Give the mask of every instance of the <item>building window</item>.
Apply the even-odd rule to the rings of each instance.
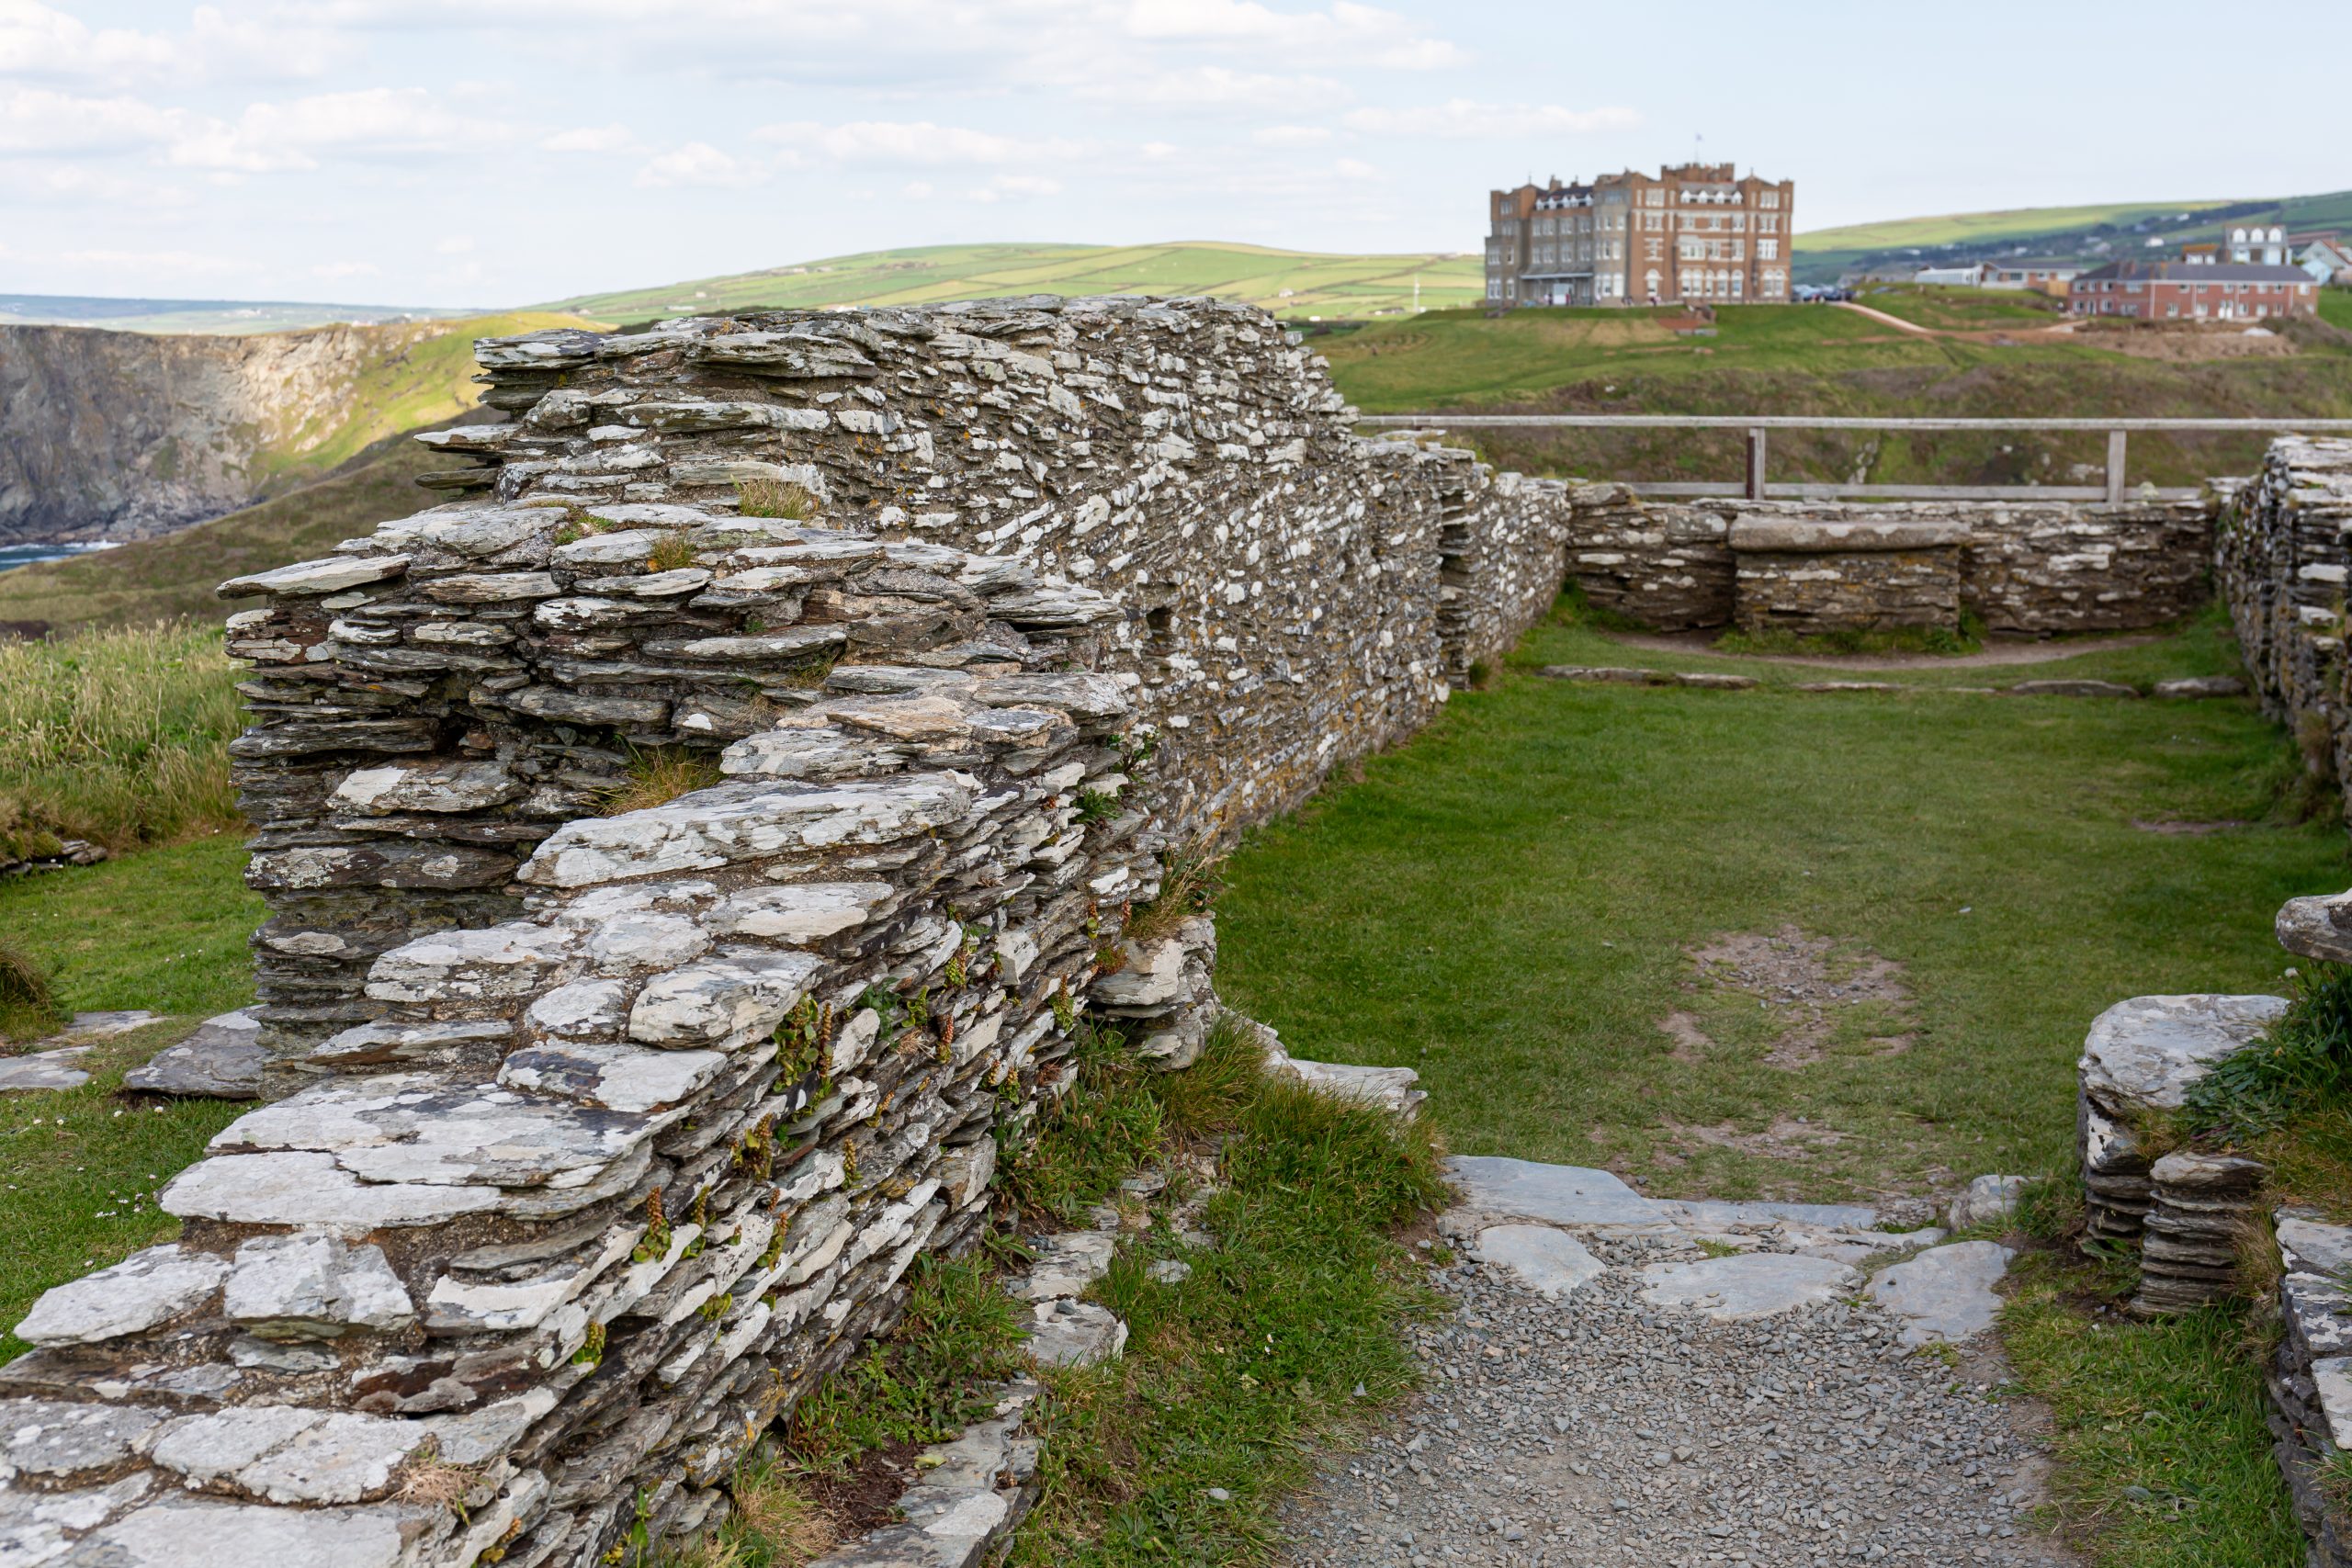
[[[1757,254],[1759,260],[1770,261],[1778,259],[1778,243],[1776,239],[1766,238],[1758,240]]]

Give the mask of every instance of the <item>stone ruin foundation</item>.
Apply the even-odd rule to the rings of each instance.
[[[8,1445],[0,1536],[13,1560],[127,1568],[223,1560],[585,1568],[638,1530],[655,1542],[708,1528],[738,1456],[900,1310],[914,1259],[978,1239],[1000,1151],[1072,1083],[1066,1063],[1081,1010],[1127,1021],[1138,1049],[1173,1070],[1192,1056],[1214,1000],[1208,922],[1122,942],[1130,912],[1158,894],[1165,850],[1216,842],[1306,798],[1337,765],[1413,734],[1479,663],[1498,660],[1572,577],[1592,600],[1660,625],[1728,622],[1736,507],[1645,508],[1618,491],[1498,475],[1429,436],[1360,440],[1321,364],[1261,312],[1210,301],[1034,299],[916,310],[770,313],[485,341],[486,400],[511,422],[434,434],[455,466],[427,479],[451,500],[309,561],[225,585],[253,726],[232,748],[268,920],[254,940],[263,1099],[162,1195],[183,1235],[46,1294],[17,1330],[40,1348],[0,1371]],[[1971,511],[1958,591],[2004,630],[2109,627],[2170,618],[2202,571],[2196,521],[2166,508]]]

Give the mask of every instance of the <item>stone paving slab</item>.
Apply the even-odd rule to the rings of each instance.
[[[1481,1261],[1509,1268],[1527,1286],[1552,1300],[1571,1293],[1599,1276],[1605,1266],[1574,1237],[1545,1225],[1507,1224],[1488,1227],[1478,1234],[1476,1254]]]
[[[1996,1319],[2001,1301],[1994,1289],[2006,1273],[2014,1255],[2011,1249],[1993,1241],[1979,1240],[1933,1247],[1875,1274],[1868,1287],[1871,1297],[1907,1321],[1900,1336],[1905,1344],[1962,1340],[1990,1329]]]
[[[1696,1311],[1717,1323],[1784,1314],[1804,1306],[1826,1304],[1851,1292],[1860,1279],[1852,1268],[1834,1260],[1792,1254],[1752,1253],[1686,1262],[1657,1262],[1643,1268],[1643,1299],[1654,1305]]]
[[[1640,1195],[1611,1173],[1597,1169],[1552,1165],[1496,1156],[1457,1156],[1447,1161],[1447,1172],[1463,1197],[1462,1210],[1485,1218],[1526,1220],[1564,1227],[1663,1231],[1669,1224],[1658,1204]]]
[[[259,1021],[253,1010],[242,1010],[209,1018],[187,1038],[168,1047],[124,1076],[125,1088],[177,1097],[241,1100],[259,1098],[262,1071],[269,1054],[259,1043]]]
[[[91,1075],[77,1064],[94,1048],[88,1045],[69,1045],[7,1058],[0,1058],[0,1094],[52,1091],[77,1088],[88,1082]]]

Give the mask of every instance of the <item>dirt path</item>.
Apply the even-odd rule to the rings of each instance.
[[[1928,327],[1856,302],[1832,301],[1834,307],[1857,313],[1874,321],[1909,334],[1935,339],[1949,339],[1994,344],[2012,344],[2030,339],[2072,339],[2075,333],[2071,323],[2058,322],[2043,325],[1971,329],[1947,329]]]
[[[2030,641],[1997,642],[1968,655],[1905,654],[1842,655],[1725,655],[1712,646],[1713,634],[1610,633],[1610,639],[1623,646],[1653,651],[1736,658],[1774,664],[1862,671],[1917,669],[1962,669],[2036,664],[2137,647],[2163,640],[2163,634],[2140,634],[2056,642]]]

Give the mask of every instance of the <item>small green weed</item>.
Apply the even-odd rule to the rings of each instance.
[[[671,531],[662,534],[649,552],[647,565],[649,571],[656,573],[684,569],[694,565],[696,558],[695,548],[684,532]]]

